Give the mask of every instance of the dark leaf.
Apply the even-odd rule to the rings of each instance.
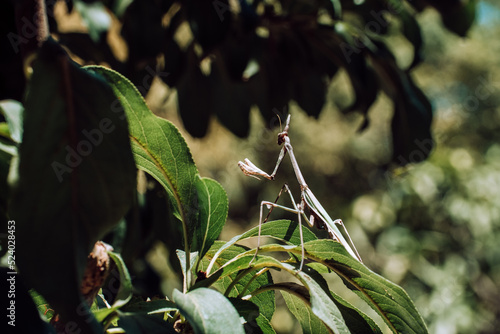
[[[0,40],[0,48],[3,52],[0,52],[0,100],[11,99],[22,101],[26,85],[26,79],[23,68],[23,59],[21,55],[21,48],[28,42],[27,38],[17,31],[16,22],[16,17],[14,7],[14,2],[10,1],[1,1],[0,8],[3,18],[0,22],[0,36],[3,36]]]
[[[219,236],[226,221],[228,210],[228,199],[225,191],[219,183],[209,178],[200,178],[196,183],[196,187],[198,195],[199,205],[199,224],[197,227],[193,240],[192,251],[197,251],[201,259]]]
[[[440,12],[444,25],[451,31],[460,36],[466,36],[466,34],[474,22],[476,14],[476,0],[468,0],[464,1],[454,0],[441,1],[437,0],[427,0],[427,3],[436,8]]]
[[[354,28],[342,22],[338,22],[335,26],[334,30],[330,27],[323,27],[317,31],[314,39],[321,47],[320,52],[322,52],[336,63],[340,67],[344,67],[349,76],[355,95],[355,102],[349,107],[345,109],[345,112],[355,111],[359,111],[365,116],[377,97],[379,89],[377,79],[371,68],[367,64],[363,52],[364,46],[361,42],[357,32],[353,30]]]
[[[0,306],[4,312],[4,318],[0,328],[3,328],[2,333],[28,333],[51,334],[55,334],[54,328],[41,318],[39,311],[23,281],[19,275],[12,274],[12,270],[5,267],[0,267],[0,274],[2,278],[0,284],[0,288],[6,293],[0,300]]]
[[[259,323],[257,320],[259,316],[259,307],[252,302],[247,300],[243,300],[239,298],[229,298],[229,300],[233,305],[237,311],[239,315],[245,319],[246,323],[244,323],[245,333],[263,334],[264,333],[274,333],[274,329],[272,332],[264,331],[260,328]]]
[[[301,73],[297,73],[295,87],[295,91],[294,98],[302,109],[310,116],[318,117],[325,103],[327,88],[327,83],[322,73],[314,68],[303,66]]]
[[[168,73],[168,75],[159,76],[165,83],[171,87],[176,86],[179,80],[182,76],[185,70],[186,56],[185,52],[183,52],[175,40],[171,37],[164,42],[163,54],[164,52],[164,72]]]
[[[185,128],[192,136],[201,138],[207,133],[209,121],[212,114],[212,87],[209,78],[201,72],[199,65],[199,61],[195,53],[193,44],[188,50],[186,70],[183,76],[179,81],[177,87],[177,95],[179,112]]]
[[[161,52],[164,33],[164,29],[162,26],[162,12],[157,0],[135,0],[128,6],[124,15],[121,33],[127,43],[129,52],[128,61],[132,69],[141,62],[149,59],[153,59]]]
[[[376,51],[368,51],[375,68],[380,76],[386,79],[384,83],[386,84],[385,90],[394,101],[395,109],[394,115],[392,120],[393,154],[392,161],[401,165],[423,161],[428,157],[434,145],[430,129],[433,117],[431,104],[424,94],[414,83],[409,74],[399,69],[393,56],[384,44],[380,43],[376,43]]]
[[[248,89],[248,84],[241,81],[231,81],[226,72],[222,64],[218,61],[212,62],[212,69],[210,79],[212,83],[213,99],[213,109],[221,123],[237,136],[244,137],[248,135],[250,126],[249,121],[250,110],[252,103]]]
[[[261,113],[265,120],[267,126],[271,127],[278,124],[276,121],[276,109],[280,111],[287,109],[289,102],[293,96],[295,79],[290,71],[293,67],[297,57],[304,58],[303,49],[290,31],[278,27],[274,30],[270,31],[270,35],[264,42],[261,48],[261,55],[257,57],[260,67],[259,73],[252,78],[256,83],[258,96],[257,103]]]
[[[24,123],[24,137],[20,149],[19,182],[13,198],[11,216],[15,217],[18,241],[17,263],[27,284],[44,296],[65,322],[72,321],[86,333],[101,332],[97,323],[88,312],[88,306],[83,302],[80,292],[80,285],[88,254],[97,240],[101,238],[114,227],[132,205],[136,182],[136,171],[128,136],[128,125],[122,110],[114,111],[110,108],[116,100],[112,90],[102,78],[81,69],[69,59],[63,50],[54,41],[50,40],[43,44],[35,64],[25,104]]]
[[[150,334],[177,334],[173,327],[171,323],[163,320],[163,314],[154,314],[132,313],[121,313],[118,322],[118,326],[126,331],[126,333],[137,334],[147,333]]]
[[[205,51],[209,51],[223,41],[229,29],[232,18],[228,0],[202,1],[189,0],[186,4],[188,20],[193,34],[196,40],[202,47]]]
[[[238,30],[231,30],[227,37],[219,47],[219,51],[221,55],[221,61],[225,68],[227,75],[232,82],[242,81],[243,73],[247,66],[249,61],[253,55],[254,50],[257,46],[258,38],[254,33],[244,33]]]
[[[402,31],[407,40],[412,44],[414,49],[413,56],[413,60],[409,68],[410,69],[414,67],[419,64],[422,58],[421,53],[422,44],[423,44],[422,36],[420,27],[414,16],[407,11],[403,8],[398,13],[403,25],[402,27]]]
[[[107,63],[114,68],[116,68],[120,66],[108,44],[104,38],[98,41],[92,40],[88,34],[75,32],[71,32],[67,33],[59,33],[59,42],[68,48],[72,53],[86,61],[97,63]]]

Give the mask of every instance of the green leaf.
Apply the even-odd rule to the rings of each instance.
[[[1,136],[8,139],[12,139],[8,124],[5,122],[1,122],[0,125],[0,136]]]
[[[49,322],[54,315],[55,315],[54,310],[50,308],[50,306],[46,300],[38,293],[34,290],[32,289],[28,291],[28,292],[33,301],[37,308],[39,313],[44,315],[45,319],[46,318]]]
[[[302,332],[305,334],[329,334],[330,331],[317,316],[315,316],[311,309],[305,305],[305,303],[300,298],[293,295],[284,291],[281,291],[283,297],[286,303],[288,308],[291,312],[298,320],[302,328]]]
[[[221,232],[226,220],[228,211],[228,201],[226,193],[222,186],[217,182],[208,178],[201,178],[196,182],[196,186],[199,200],[199,219],[200,223],[197,227],[193,242],[192,251],[199,251],[199,258],[201,259],[210,248]]]
[[[198,176],[198,172],[186,143],[177,128],[170,122],[154,115],[147,106],[143,98],[130,81],[117,72],[98,66],[87,66],[87,70],[95,72],[105,77],[110,84],[124,109],[129,120],[130,134],[134,156],[137,166],[155,178],[167,191],[177,210],[178,217],[186,224],[193,223],[197,220],[197,199],[195,186]],[[112,107],[119,111],[120,106],[115,103]]]
[[[131,278],[127,268],[122,258],[119,254],[112,252],[108,252],[110,258],[114,261],[119,273],[120,282],[120,286],[116,295],[115,300],[113,304],[114,307],[120,307],[124,305],[131,299],[133,287]]]
[[[316,261],[325,265],[338,274],[344,281],[346,286],[368,303],[384,320],[394,333],[428,333],[427,328],[421,316],[409,296],[402,288],[370,270],[361,263],[350,256],[342,245],[332,240],[317,240],[309,242],[305,244],[308,259]],[[301,252],[297,247],[296,252]]]
[[[352,334],[357,333],[361,334],[368,333],[381,333],[379,328],[371,318],[330,290],[324,277],[317,271],[313,268],[315,264],[320,264],[313,262],[308,264],[306,270],[307,274],[321,286],[323,290],[338,307],[344,319],[347,326]],[[330,270],[322,265],[320,265],[323,273],[331,272]],[[295,294],[300,293],[301,289],[291,289]],[[297,295],[306,301],[308,296],[299,295]]]
[[[324,291],[319,284],[303,272],[299,272],[298,275],[309,290],[311,308],[312,312],[328,326],[332,330],[336,333],[350,333],[339,309],[338,308]]]
[[[250,332],[255,333],[263,333],[258,324],[257,319],[260,315],[259,312],[259,308],[257,305],[250,301],[237,298],[229,298],[229,300],[233,305],[237,311],[240,316],[246,321],[244,324],[246,334],[250,331]]]
[[[112,252],[108,252],[108,254],[115,264],[119,274],[120,284],[119,288],[114,301],[110,308],[99,309],[93,312],[97,320],[101,322],[112,313],[119,309],[128,303],[132,297],[132,283],[130,275],[123,260],[119,254]]]
[[[189,322],[195,333],[225,333],[230,329],[234,334],[244,333],[243,326],[241,322],[239,314],[229,300],[217,291],[205,288],[199,288],[184,294],[177,290],[173,291],[173,299],[178,306],[181,313]]]
[[[14,170],[16,162],[18,161],[18,151],[16,146],[2,143],[5,140],[0,140],[0,189],[3,189],[0,193],[0,219],[2,219],[2,223],[0,225],[0,233],[7,233],[7,224],[8,218],[7,213],[7,209],[11,194],[11,186],[8,181],[14,181],[10,175],[11,170]],[[8,251],[8,238],[0,238],[0,258]],[[11,180],[8,180],[10,176]],[[5,123],[0,123],[1,124],[7,124]]]
[[[181,265],[181,269],[184,276],[188,275],[187,274],[187,271],[192,269],[193,268],[198,256],[198,252],[192,252],[190,255],[189,259],[190,263],[188,268],[186,268],[186,266],[188,259],[186,259],[185,252],[177,248],[176,253],[176,254],[178,258]]]
[[[263,334],[277,334],[271,324],[270,320],[262,316],[262,313],[256,320],[256,322],[259,328]],[[259,334],[258,330],[257,330],[252,327],[248,332],[253,333],[254,331]],[[247,328],[246,324],[244,328]]]
[[[261,308],[251,301],[234,298],[229,298],[229,299],[238,312],[240,316],[244,318],[247,321],[244,325],[245,331],[246,333],[265,334],[276,334],[270,323],[270,319],[265,318],[262,313],[260,313]],[[273,295],[273,301],[274,299],[274,293]]]
[[[206,252],[218,236],[226,220],[228,206],[227,197],[222,187],[215,181],[205,178],[200,178],[198,171],[185,141],[176,127],[170,122],[154,115],[147,106],[143,98],[134,86],[125,78],[116,72],[102,67],[87,67],[87,69],[103,75],[110,84],[125,110],[130,123],[130,133],[133,151],[137,166],[155,178],[166,190],[171,204],[174,210],[173,215],[183,223],[185,247],[193,251]]]
[[[133,153],[138,168],[146,172],[156,179],[166,190],[175,211],[174,213],[184,225],[188,240],[190,246],[194,228],[197,224],[199,207],[196,185],[199,179],[198,172],[186,143],[179,131],[171,122],[156,116],[149,110],[143,98],[134,86],[127,79],[116,72],[103,67],[91,66],[86,69],[103,75],[110,84],[124,109],[129,120],[130,132]],[[121,108],[115,104],[114,108]]]
[[[7,122],[9,130],[10,137],[14,142],[19,143],[22,141],[23,131],[23,113],[24,109],[22,104],[20,102],[13,100],[4,100],[0,102],[0,111],[4,116]]]
[[[362,334],[367,333],[371,333],[382,334],[382,332],[377,324],[367,315],[346,301],[336,294],[331,291],[330,290],[330,294],[334,301],[341,312],[345,320],[347,325],[353,334],[355,333]]]
[[[69,59],[63,49],[52,40],[48,40],[42,45],[34,65],[25,103],[23,141],[20,146],[19,181],[13,197],[10,215],[16,220],[16,236],[19,244],[16,261],[26,283],[40,293],[60,315],[63,321],[75,321],[82,331],[87,333],[102,332],[101,328],[88,312],[88,308],[80,293],[80,285],[88,255],[96,241],[100,239],[116,225],[132,205],[136,186],[136,170],[128,136],[128,126],[123,112],[110,109],[116,98],[107,83],[100,77],[83,70]]]

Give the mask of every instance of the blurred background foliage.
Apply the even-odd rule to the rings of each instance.
[[[363,100],[363,89],[356,88],[348,69],[333,66],[326,84],[324,102],[304,108],[303,101],[284,96],[280,102],[268,102],[264,111],[241,99],[240,93],[208,93],[204,87],[215,87],[202,73],[203,67],[188,65],[218,42],[217,31],[196,30],[196,25],[172,21],[167,25],[178,24],[174,43],[149,43],[150,40],[164,40],[165,36],[146,29],[150,20],[178,3],[148,0],[152,6],[139,6],[136,1],[116,1],[115,14],[119,17],[135,10],[152,9],[134,17],[142,21],[132,23],[120,33],[120,22],[88,6],[69,12],[59,2],[54,11],[60,40],[80,63],[106,63],[130,77],[144,94],[152,110],[177,124],[183,132],[202,175],[215,178],[225,187],[230,200],[228,224],[220,237],[225,240],[257,224],[260,200],[273,200],[284,182],[288,182],[294,192],[299,193],[291,167],[286,160],[274,182],[259,181],[243,176],[236,162],[247,157],[267,172],[273,169],[280,148],[276,145],[277,122],[269,111],[292,114],[290,137],[304,175],[310,187],[333,217],[344,221],[365,263],[369,267],[407,290],[426,320],[431,333],[496,333],[500,327],[500,120],[500,39],[500,4],[485,0],[463,2],[462,22],[447,11],[455,1],[411,1],[423,11],[411,15],[420,28],[420,36],[408,32],[412,21],[392,20],[383,38],[402,74],[407,75],[406,69],[412,68],[410,77],[425,94],[433,109],[432,133],[434,149],[427,142],[405,153],[431,155],[423,162],[396,169],[386,163],[391,160],[398,162],[392,147],[394,106],[399,94],[378,94],[371,103]],[[148,231],[139,233],[147,243],[134,256],[146,259],[134,268],[138,274],[144,265],[161,278],[164,294],[171,291],[173,275],[165,269],[164,254],[169,251],[158,242],[152,222]],[[234,119],[216,119],[205,109],[210,99],[216,103],[210,107],[213,114],[224,110],[229,118],[235,104],[248,111],[249,123],[235,127]],[[350,8],[390,2],[376,1],[341,1],[348,18]],[[270,89],[278,89],[300,75],[288,72],[286,77],[270,84]],[[281,319],[277,325],[283,333],[295,330],[294,322]],[[194,34],[203,46],[201,52],[187,42]],[[235,64],[241,72],[252,73],[252,67]],[[365,111],[370,125],[362,132],[357,131],[363,126]],[[358,113],[344,113],[357,102]],[[178,70],[190,68],[188,81]],[[275,211],[273,218],[295,217]],[[234,49],[244,53],[247,44],[243,43]],[[166,214],[160,210],[150,215],[157,217]],[[84,5],[84,1],[72,1],[75,7]],[[196,114],[182,112],[186,105]],[[247,19],[250,25],[254,19],[249,11]],[[158,60],[156,54],[164,52],[164,59]],[[169,68],[170,62],[184,65]],[[281,93],[276,91],[268,96],[274,98]],[[222,30],[219,25],[206,26]],[[293,2],[306,6],[307,2]],[[475,15],[474,25],[468,29]]]
[[[406,289],[427,321],[431,333],[496,333],[500,327],[500,134],[500,57],[500,41],[494,37],[500,33],[500,6],[495,1],[478,1],[476,21],[464,39],[445,29],[436,10],[428,9],[417,16],[422,32],[424,61],[413,70],[412,76],[430,100],[434,109],[432,131],[436,146],[427,160],[404,169],[386,169],[384,163],[391,156],[390,137],[391,101],[385,96],[379,96],[369,113],[370,127],[361,134],[356,131],[362,121],[360,115],[343,115],[339,108],[353,98],[347,74],[341,71],[329,86],[324,109],[317,120],[307,117],[297,104],[292,103],[289,110],[292,114],[290,136],[307,182],[333,218],[343,218],[367,266]],[[273,169],[279,150],[276,141],[277,131],[267,130],[257,110],[253,110],[249,140],[239,140],[214,121],[206,137],[202,140],[187,138],[201,172],[222,182],[230,198],[230,222],[221,238],[226,239],[257,223],[259,204],[261,200],[273,200],[285,181],[299,194],[291,166],[285,161],[275,182],[258,181],[244,176],[237,167],[236,162],[246,157],[268,172]],[[388,37],[388,41],[401,63],[411,59],[412,48],[398,36]],[[154,103],[157,111],[174,120],[178,117],[174,99]],[[293,321],[283,321],[283,331],[294,329]],[[158,87],[157,96],[168,96],[168,89]],[[294,216],[273,212],[273,218]]]
[[[500,42],[495,38],[500,32],[500,6],[495,1],[478,1],[476,21],[465,37],[460,37],[445,28],[436,10],[428,9],[416,16],[423,33],[422,62],[412,72],[412,77],[431,101],[434,111],[432,131],[436,146],[427,160],[404,169],[387,169],[384,164],[391,156],[390,140],[392,104],[389,98],[380,94],[368,115],[370,127],[360,134],[357,130],[362,122],[360,115],[344,115],[341,110],[353,97],[347,73],[340,71],[329,86],[325,104],[318,120],[310,119],[295,102],[289,107],[292,114],[290,137],[307,182],[333,218],[343,218],[365,263],[371,268],[406,289],[427,321],[431,333],[496,333],[500,327],[500,121]],[[201,172],[220,181],[228,193],[230,200],[230,223],[221,237],[226,240],[258,222],[259,203],[263,200],[273,200],[284,182],[289,182],[295,194],[299,194],[291,166],[285,161],[275,182],[258,181],[244,176],[235,164],[246,157],[266,171],[273,170],[279,149],[276,143],[276,131],[268,130],[257,110],[253,110],[249,140],[240,140],[214,121],[206,137],[202,140],[187,138]],[[412,46],[396,34],[387,40],[399,62],[407,65],[412,55]],[[156,102],[155,109],[170,119],[178,117],[175,103],[173,97],[166,102]],[[282,321],[284,332],[294,330],[293,321]],[[275,212],[272,217],[294,219],[293,215]],[[158,96],[168,96],[168,89],[158,88]]]

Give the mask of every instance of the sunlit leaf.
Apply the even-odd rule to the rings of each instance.
[[[194,226],[196,226],[198,218],[198,198],[196,188],[196,183],[199,178],[198,172],[186,143],[176,127],[170,122],[156,116],[150,111],[142,97],[134,86],[125,78],[116,72],[102,67],[86,67],[90,71],[96,72],[104,76],[110,84],[124,109],[129,120],[131,141],[135,160],[138,168],[143,170],[152,176],[166,189],[175,210],[175,214],[187,228],[189,241],[191,240]],[[118,110],[122,107],[118,104],[113,104],[114,108]]]

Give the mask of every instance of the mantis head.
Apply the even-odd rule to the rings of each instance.
[[[290,124],[291,114],[289,114],[287,118],[284,130],[278,134],[278,145],[282,145],[284,143],[286,135],[287,136],[288,136],[289,124]]]

